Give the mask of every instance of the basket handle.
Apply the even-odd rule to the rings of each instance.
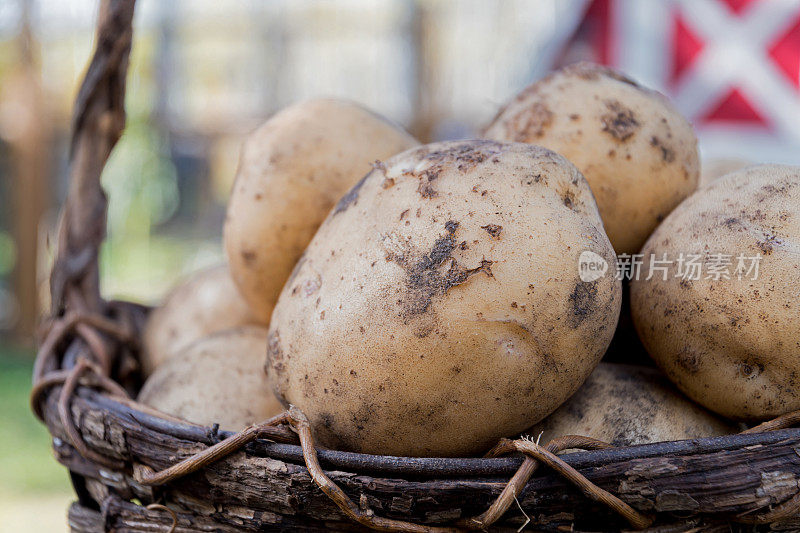
[[[98,16],[95,51],[85,75],[75,102],[72,120],[69,162],[69,186],[65,204],[59,222],[56,253],[50,277],[51,309],[52,316],[61,316],[68,306],[76,311],[102,313],[106,307],[99,290],[99,250],[106,233],[107,200],[100,183],[102,171],[113,147],[121,136],[125,123],[124,103],[127,72],[132,39],[132,22],[135,0],[102,0]]]

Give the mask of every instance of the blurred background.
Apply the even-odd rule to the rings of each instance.
[[[107,296],[154,303],[179,276],[221,259],[221,224],[243,137],[280,107],[311,96],[344,96],[370,107],[405,126],[421,141],[474,137],[505,100],[553,68],[582,59],[609,64],[669,96],[697,128],[706,172],[750,162],[800,163],[800,0],[497,0],[172,0],[138,0],[127,97],[128,125],[102,177],[109,196],[108,235],[101,257],[102,288]],[[71,107],[93,44],[97,0],[0,0],[0,428],[0,531],[64,531],[69,490],[67,474],[51,459],[48,435],[29,413],[26,400],[33,354],[32,333],[49,304],[47,282],[55,222],[64,195]]]

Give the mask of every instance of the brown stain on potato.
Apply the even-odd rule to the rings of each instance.
[[[257,253],[252,250],[242,250],[240,254],[242,259],[247,266],[250,267],[254,264],[257,258]]]
[[[421,197],[427,199],[435,198],[439,194],[433,187],[430,182],[433,179],[429,177],[426,182],[424,178],[420,180],[417,190]]]
[[[774,196],[786,196],[790,189],[795,185],[792,183],[783,183],[781,184],[767,184],[761,187],[761,191],[764,193],[757,199],[758,204],[759,203],[763,202]]]
[[[405,173],[420,179],[417,190],[421,197],[427,199],[439,196],[433,184],[439,177],[442,171],[453,166],[461,173],[467,173],[480,164],[502,152],[503,147],[501,143],[485,140],[473,140],[442,150],[428,151],[424,148],[418,149],[417,154],[420,163],[430,163],[424,169],[409,171]]]
[[[554,72],[538,81],[527,86],[499,110],[482,132],[483,136],[499,124],[505,131],[505,138],[518,142],[530,142],[543,136],[546,130],[551,124],[555,115],[545,104],[545,92],[549,86],[555,85],[556,90],[563,90],[571,85],[586,82],[596,82],[605,78],[621,82],[645,93],[651,92],[626,76],[608,67],[588,62],[578,62]],[[578,113],[568,114],[568,119],[573,122],[578,121],[581,117]]]
[[[579,62],[567,66],[559,71],[565,75],[571,75],[584,80],[591,81],[598,80],[602,77],[607,77],[630,85],[636,88],[641,88],[635,81],[621,73],[614,70],[606,66],[588,62]]]
[[[488,224],[480,227],[484,230],[493,238],[499,239],[501,233],[504,227],[494,224]]]
[[[387,173],[387,168],[385,164],[381,161],[379,160],[375,160],[371,165],[373,169],[382,172],[385,176]]]
[[[477,267],[468,269],[460,265],[452,255],[458,245],[455,234],[460,224],[455,221],[448,221],[445,225],[445,234],[436,240],[430,251],[414,262],[409,261],[408,254],[388,254],[387,259],[400,265],[406,272],[406,286],[405,297],[398,301],[402,307],[401,315],[405,320],[426,313],[434,298],[445,294],[453,287],[464,283],[473,275],[483,272],[489,277],[493,277],[491,269],[492,261],[483,259]],[[448,262],[450,267],[443,269]]]
[[[547,178],[540,173],[535,174],[531,174],[525,177],[522,181],[523,184],[530,186],[541,183],[546,186],[548,182]]]
[[[569,297],[569,308],[570,312],[568,318],[569,325],[573,328],[577,328],[594,312],[597,305],[597,295],[598,297],[597,280],[590,282],[581,282],[577,283]]]
[[[773,251],[776,246],[780,246],[783,242],[778,236],[770,233],[765,233],[763,240],[756,241],[755,246],[765,255],[770,255]]]
[[[665,163],[671,163],[675,161],[675,151],[671,148],[665,144],[663,140],[656,136],[652,136],[650,142],[651,146],[660,150],[661,154],[662,161]]]
[[[723,221],[723,225],[728,229],[731,230],[737,225],[741,225],[741,222],[738,218],[734,217],[728,217]]]
[[[268,334],[267,354],[270,360],[276,368],[281,365],[284,359],[284,354],[281,345],[279,330],[271,330]]]
[[[676,362],[681,368],[690,374],[696,374],[700,369],[700,363],[698,355],[687,347],[684,347],[677,355]]]
[[[285,369],[285,363],[286,357],[281,342],[280,335],[277,329],[269,331],[267,339],[267,355],[265,367],[266,373],[274,377],[273,391],[276,396],[282,403],[286,404],[284,397],[284,392],[288,386],[289,378],[286,374]]]
[[[574,194],[570,190],[566,191],[563,193],[562,198],[564,204],[567,208],[572,209],[574,208],[575,200]]]
[[[764,365],[757,361],[743,361],[738,365],[738,369],[740,376],[746,380],[750,380],[755,378],[761,374],[764,370]]]
[[[531,139],[541,138],[544,134],[545,130],[549,127],[553,120],[554,114],[546,105],[540,102],[535,102],[531,106],[520,111],[507,123],[507,130],[514,140],[518,142],[525,142]]]
[[[629,138],[639,129],[640,125],[632,110],[616,100],[606,100],[604,103],[609,112],[601,116],[601,121],[603,125],[602,130],[606,132],[619,141],[625,141]]]
[[[368,177],[372,174],[369,172],[356,183],[337,203],[334,209],[333,214],[334,216],[345,211],[353,204],[357,202],[360,191]]]

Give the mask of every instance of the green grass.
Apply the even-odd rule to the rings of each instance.
[[[33,362],[32,350],[17,347],[0,339],[0,497],[30,495],[42,496],[65,493],[71,491],[67,470],[57,463],[53,456],[50,437],[44,425],[35,418],[29,408],[28,397],[31,385],[31,374]]]

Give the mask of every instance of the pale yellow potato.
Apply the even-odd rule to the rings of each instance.
[[[256,326],[245,326],[213,334],[197,341],[163,363],[146,381],[138,397],[138,401],[162,412],[196,424],[209,426],[217,422],[223,430],[238,431],[249,425],[263,421],[283,411],[282,405],[269,390],[263,363],[267,340],[267,329]]]
[[[604,354],[617,323],[622,289],[611,273],[585,284],[578,277],[578,259],[582,251],[591,251],[612,265],[614,256],[586,181],[572,164],[554,152],[527,144],[484,141],[434,143],[404,152],[378,166],[351,190],[323,223],[281,294],[271,322],[267,363],[273,388],[285,402],[299,407],[310,419],[315,437],[326,446],[360,452],[412,456],[456,456],[483,452],[500,438],[518,433],[550,413],[578,388]]]
[[[150,313],[143,334],[143,351],[141,357],[142,368],[145,375],[149,375],[164,361],[196,340],[216,332],[244,325],[267,325],[256,317],[239,293],[225,265],[220,265],[194,273],[170,291],[160,306]]]
[[[579,168],[591,186],[607,233],[617,253],[636,253],[661,220],[697,187],[699,167],[696,137],[691,126],[661,94],[642,87],[626,77],[608,68],[587,63],[579,63],[560,70],[526,88],[502,109],[485,131],[486,138],[504,141],[526,142],[547,147],[563,155]]]
[[[702,254],[703,267],[700,280],[686,279],[697,276],[680,276],[676,265],[665,282],[662,275],[631,282],[631,307],[636,328],[648,352],[669,377],[691,398],[710,409],[731,418],[754,420],[769,418],[800,408],[800,291],[800,167],[765,165],[749,167],[715,180],[684,201],[659,227],[643,248],[643,254],[678,262],[681,254]],[[714,272],[724,272],[730,280]]]
[[[267,323],[280,292],[292,269],[318,227],[339,198],[370,170],[372,164],[418,144],[409,134],[378,115],[353,103],[329,99],[317,99],[295,104],[273,116],[246,140],[228,207],[224,233],[225,246],[232,275],[241,292],[258,317]]]
[[[692,402],[678,391],[666,377],[654,368],[621,364],[601,363],[592,373],[576,394],[549,416],[526,433],[544,445],[554,438],[566,435],[578,435],[590,437],[619,446],[709,437],[735,433],[739,430],[735,424],[715,415]]]

